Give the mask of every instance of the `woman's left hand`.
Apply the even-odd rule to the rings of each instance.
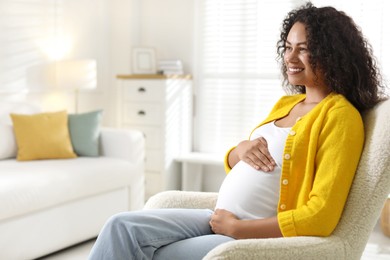
[[[234,238],[235,229],[235,225],[238,223],[239,219],[232,213],[226,210],[222,209],[216,209],[211,217],[211,219],[209,223],[212,230],[215,234],[219,234],[229,236]]]

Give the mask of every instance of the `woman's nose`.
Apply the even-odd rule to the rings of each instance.
[[[297,62],[298,60],[297,55],[295,51],[291,51],[291,52],[285,54],[285,62]]]

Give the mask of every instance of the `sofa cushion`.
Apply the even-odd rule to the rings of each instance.
[[[13,159],[5,160],[1,161],[0,181],[0,221],[5,219],[22,215],[60,204],[128,186],[130,185],[133,175],[139,174],[139,169],[136,169],[135,165],[126,161],[120,159],[105,157],[77,157],[79,158],[68,160],[64,159],[54,160],[43,160],[19,162]]]
[[[79,114],[70,114],[69,117],[69,122],[68,122],[71,140],[75,153],[79,156],[89,156],[93,157],[99,156],[99,144],[100,128],[100,124],[102,116],[102,110]]]
[[[17,160],[23,161],[27,160],[46,159],[51,159],[72,158],[76,157],[70,139],[68,124],[68,116],[66,111],[59,111],[61,112],[44,113],[29,115],[11,114],[18,148]]]
[[[0,160],[10,158],[15,158],[17,153],[17,147],[12,125],[4,124],[0,123]]]

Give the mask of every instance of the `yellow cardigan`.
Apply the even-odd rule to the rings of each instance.
[[[361,115],[342,95],[331,93],[306,115],[296,122],[288,136],[285,145],[280,184],[280,193],[277,216],[280,229],[284,237],[295,236],[328,236],[333,232],[341,216],[360,157],[363,148],[364,138],[364,130]],[[258,127],[267,123],[287,116],[294,106],[305,99],[305,94],[282,97],[276,104],[267,118]],[[233,148],[228,151],[225,160],[225,169],[228,173],[231,169],[228,163],[228,157]]]

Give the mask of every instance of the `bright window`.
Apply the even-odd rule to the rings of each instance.
[[[202,152],[212,152],[223,153],[231,146],[248,137],[249,131],[265,118],[275,102],[284,94],[281,84],[278,62],[276,60],[276,43],[279,37],[281,23],[288,11],[297,6],[296,1],[286,0],[201,0],[198,7],[199,21],[196,84],[196,109],[194,150]]]
[[[250,131],[266,117],[273,105],[284,93],[281,84],[280,71],[276,56],[276,44],[278,40],[282,21],[287,13],[292,9],[304,3],[306,1],[291,0],[199,0],[197,11],[198,20],[195,83],[196,102],[194,147],[194,151],[205,152],[223,153],[230,147],[247,138]],[[390,54],[385,46],[389,46],[390,29],[389,6],[387,1],[379,0],[367,1],[357,0],[344,2],[336,0],[312,1],[316,6],[333,5],[337,8],[344,10],[355,19],[356,23],[360,25],[374,47],[375,53],[383,67],[384,71],[389,75],[390,63]]]
[[[385,77],[390,75],[390,49],[386,46],[390,46],[390,18],[389,14],[390,10],[390,1],[382,0],[369,0],[371,1],[355,0],[342,1],[334,0],[312,0],[312,3],[319,7],[332,5],[339,10],[341,10],[352,17],[357,25],[361,27],[363,33],[373,47],[374,53],[382,69],[381,70]]]

